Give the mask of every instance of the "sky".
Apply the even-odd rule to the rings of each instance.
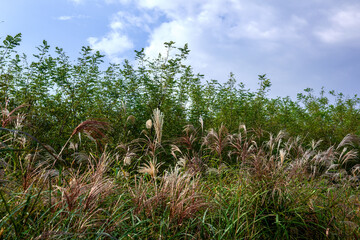
[[[45,39],[53,49],[57,46],[62,48],[74,60],[78,57],[82,46],[88,46],[105,54],[107,61],[120,63],[125,59],[134,60],[134,50],[145,49],[145,53],[154,57],[164,52],[164,42],[174,41],[178,47],[183,47],[187,42],[191,51],[188,62],[193,68],[195,73],[205,74],[204,81],[214,79],[224,83],[229,77],[230,72],[234,73],[237,80],[252,90],[256,90],[258,86],[258,74],[266,74],[272,83],[270,97],[287,96],[295,99],[297,94],[307,88],[313,88],[316,94],[324,87],[326,91],[334,90],[350,97],[360,93],[360,0],[308,0],[304,1],[294,0],[0,0],[0,41],[7,35],[22,33],[22,42],[18,50],[29,55],[36,53],[36,48]]]

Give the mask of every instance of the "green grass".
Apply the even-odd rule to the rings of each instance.
[[[161,141],[162,127],[161,111],[154,111],[154,115],[159,115],[154,125],[154,131],[144,132],[144,138],[134,140],[110,150],[99,145],[96,137],[102,138],[103,123],[96,121],[85,121],[76,128],[58,154],[45,144],[33,145],[38,142],[31,135],[25,134],[30,139],[24,139],[21,134],[2,135],[2,142],[7,142],[5,150],[16,149],[25,151],[5,151],[1,152],[0,185],[0,237],[4,239],[356,239],[360,237],[360,199],[358,163],[359,159],[352,142],[358,141],[358,136],[348,135],[337,147],[331,146],[326,150],[317,149],[318,143],[314,142],[308,147],[297,138],[288,137],[282,131],[276,135],[269,134],[267,140],[242,126],[239,133],[231,134],[223,124],[219,130],[200,131],[187,125],[183,137],[169,141]],[[71,137],[89,130],[98,135],[89,136],[96,144],[95,150],[87,146],[83,147]]]
[[[267,153],[269,142],[253,151],[242,164],[221,167],[198,172],[194,172],[194,166],[190,164],[190,160],[179,162],[177,166],[164,168],[158,172],[144,171],[146,166],[136,162],[144,174],[139,173],[133,165],[130,173],[124,170],[127,166],[119,160],[117,153],[90,154],[87,162],[76,166],[63,166],[61,174],[51,163],[40,165],[44,158],[41,154],[33,156],[32,167],[27,167],[28,171],[26,177],[18,172],[11,172],[12,167],[8,164],[1,179],[0,219],[0,231],[2,239],[355,239],[359,237],[360,211],[360,192],[357,184],[349,181],[349,177],[335,181],[321,173],[314,175],[313,162],[325,153],[320,151],[314,154],[311,161],[305,161],[306,155],[294,160],[290,156],[283,161],[276,151],[272,154]],[[20,154],[15,162],[26,163],[26,159]],[[121,166],[123,174],[117,175],[113,168]],[[214,160],[215,155],[207,158]],[[23,185],[26,178],[27,184]]]
[[[137,64],[131,66],[128,60],[119,65],[110,65],[105,72],[100,64],[104,56],[97,52],[93,53],[89,47],[83,47],[77,62],[70,61],[62,49],[57,48],[53,56],[49,51],[50,46],[44,41],[31,64],[14,49],[21,42],[21,33],[13,37],[7,36],[0,48],[0,80],[5,83],[0,85],[0,239],[360,239],[360,233],[360,136],[359,96],[348,97],[330,90],[330,100],[323,89],[317,97],[310,88],[299,94],[295,102],[288,97],[272,99],[266,98],[272,82],[263,75],[259,75],[259,89],[255,92],[248,90],[231,75],[229,81],[222,84],[215,80],[203,83],[201,75],[193,74],[191,66],[183,65],[189,53],[187,45],[182,48],[175,47],[173,42],[166,43],[166,50],[178,52],[151,60],[141,50],[136,53]]]

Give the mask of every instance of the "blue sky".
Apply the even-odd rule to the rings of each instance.
[[[124,59],[134,60],[134,51],[143,48],[151,56],[155,56],[164,50],[163,43],[172,40],[180,47],[187,42],[191,51],[189,61],[195,72],[205,74],[205,79],[216,79],[223,83],[232,71],[237,79],[253,90],[257,89],[257,75],[266,73],[273,83],[270,96],[290,96],[295,98],[297,93],[308,87],[314,88],[317,93],[323,85],[326,90],[335,90],[350,96],[360,93],[360,2],[356,0],[308,0],[304,1],[286,0],[132,0],[2,0],[0,11],[0,35],[2,39],[8,34],[13,35],[20,32],[24,35],[20,50],[29,55],[36,53],[36,48],[45,38],[52,47],[60,46],[75,60],[82,46],[90,45],[94,49],[105,53],[109,61],[120,62]]]

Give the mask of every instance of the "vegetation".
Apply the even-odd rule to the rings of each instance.
[[[174,42],[165,43],[167,54],[150,60],[142,50],[136,52],[136,64],[132,65],[127,61],[104,68],[102,64],[103,55],[84,46],[76,62],[72,62],[61,48],[55,48],[55,56],[51,54],[50,47],[45,40],[29,64],[25,54],[20,56],[15,49],[22,39],[19,35],[7,36],[0,47],[0,102],[1,106],[0,151],[0,238],[9,239],[358,239],[360,235],[360,160],[358,153],[360,142],[360,97],[349,98],[340,93],[321,91],[317,97],[309,88],[294,101],[288,97],[273,99],[266,97],[272,82],[264,75],[259,75],[259,89],[254,92],[246,89],[243,83],[238,84],[232,74],[227,82],[222,84],[214,80],[205,82],[202,75],[193,73],[191,66],[185,64],[189,51],[187,44],[183,48],[175,47]]]

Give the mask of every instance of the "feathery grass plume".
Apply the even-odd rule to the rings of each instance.
[[[221,125],[217,132],[213,129],[210,129],[210,130],[206,136],[204,137],[203,144],[209,148],[211,152],[212,152],[216,153],[218,158],[219,158],[219,165],[221,165],[223,156],[222,155],[225,148],[229,143],[230,136],[226,127],[222,124]]]
[[[185,147],[187,152],[188,157],[191,157],[190,154],[194,154],[195,148],[195,144],[197,140],[197,137],[196,137],[198,133],[197,129],[195,129],[193,125],[186,125],[183,131],[185,134],[177,139],[176,142],[178,144],[181,146]]]
[[[30,186],[36,184],[34,183],[46,184],[50,177],[54,177],[58,175],[58,170],[51,168],[51,163],[55,160],[53,156],[46,151],[40,151],[37,146],[33,154],[27,154],[24,160],[25,167],[21,166],[23,174],[23,190],[26,191]],[[49,150],[52,149],[48,145]]]
[[[192,176],[200,175],[205,172],[206,168],[206,166],[204,162],[200,157],[195,154],[196,155],[189,159],[187,155],[183,155],[183,156],[179,158],[176,164],[176,167],[183,170],[188,174]]]
[[[280,146],[282,142],[282,140],[285,136],[285,133],[283,131],[279,131],[276,137],[274,138],[272,134],[270,132],[270,137],[269,141],[266,142],[266,145],[265,145],[269,153],[270,154],[274,154],[274,151],[277,152],[280,150]]]
[[[319,145],[320,145],[323,140],[317,140],[319,141],[312,140],[311,143],[311,149],[313,150],[317,149]]]
[[[127,155],[125,156],[123,161],[125,166],[128,165],[132,164],[131,163],[131,156]]]
[[[253,140],[252,136],[248,137],[247,135],[247,131],[245,125],[240,125],[239,128],[239,133],[230,135],[229,138],[229,144],[231,148],[229,152],[229,157],[230,157],[235,154],[236,158],[237,164],[242,163],[240,164],[245,164],[252,154],[256,151],[257,145],[255,141]],[[243,129],[243,131],[240,130]]]
[[[76,162],[78,164],[85,164],[89,161],[90,155],[89,157],[88,153],[84,152],[80,151],[82,152],[75,152],[72,154],[73,160],[73,162]]]
[[[177,157],[176,153],[180,153],[178,154],[183,155],[182,151],[181,150],[177,145],[173,144],[171,146],[171,155],[176,159],[178,159],[178,155]]]
[[[156,158],[153,158],[146,162],[148,163],[143,163],[142,166],[139,167],[138,170],[139,173],[149,174],[154,180],[156,179],[157,175],[159,169],[163,163],[157,163],[157,162]]]
[[[78,150],[79,146],[79,144],[78,143],[70,142],[69,147],[69,149],[73,150],[75,152]]]
[[[162,148],[161,142],[162,134],[163,121],[164,117],[163,112],[162,114],[158,108],[153,110],[153,112],[152,121],[150,118],[146,123],[146,127],[150,130],[150,134],[145,130],[142,131],[143,135],[144,133],[145,138],[140,138],[133,141],[141,144],[142,143],[146,145],[141,148],[145,149],[146,154],[150,154],[150,155],[153,159],[156,158],[157,154],[158,154],[157,149]],[[151,135],[152,131],[151,132],[153,126],[155,130],[155,135],[152,139]]]
[[[194,175],[199,173],[203,173],[205,170],[205,165],[202,158],[202,146],[198,141],[198,137],[197,137],[199,129],[197,129],[192,125],[186,125],[183,131],[184,135],[176,139],[175,144],[171,145],[171,153],[178,161],[177,165],[181,164],[181,168],[190,174]],[[183,150],[179,149],[181,148],[186,148]],[[176,156],[178,152],[179,156]]]
[[[269,140],[265,142],[253,152],[246,162],[247,162],[246,166],[251,178],[263,185],[262,187],[264,187],[274,195],[283,196],[282,192],[286,189],[287,184],[294,179],[302,178],[303,163],[298,160],[292,161],[288,153],[291,149],[291,141],[283,142],[284,133],[280,131],[278,135],[274,138],[271,133],[269,136]],[[306,157],[310,160],[313,154]]]
[[[163,177],[162,182],[159,188],[160,192],[167,197],[167,205],[169,208],[170,213],[169,217],[171,222],[174,222],[180,225],[187,219],[193,217],[202,209],[203,209],[209,205],[205,200],[201,194],[199,178],[194,178],[193,176],[186,173],[180,172],[179,168],[175,168],[169,172],[166,172]]]
[[[12,131],[12,133],[7,134],[1,137],[6,140],[0,140],[0,148],[4,147],[8,149],[12,149],[4,143],[9,142],[11,142],[11,146],[17,143],[23,148],[25,148],[27,141],[27,140],[24,136],[20,134],[20,137],[18,131],[20,131],[24,125],[24,121],[26,116],[26,114],[22,114],[18,113],[17,115],[13,114],[17,111],[22,108],[31,105],[25,104],[23,104],[17,107],[10,111],[8,108],[9,100],[5,98],[5,104],[4,108],[0,103],[1,111],[1,116],[0,114],[1,123],[1,127],[4,128],[10,127],[11,126],[7,126],[11,124],[12,128],[16,131]]]
[[[180,163],[183,170],[192,175],[201,174],[205,172],[205,164],[202,157],[203,152],[202,150],[203,144],[200,143],[201,138],[198,138],[199,129],[197,129],[192,125],[185,125],[183,132],[183,136],[177,138],[175,142],[178,145],[172,145],[171,152],[175,159],[179,159],[177,165]],[[180,153],[178,158],[177,153]]]
[[[336,149],[333,145],[326,150],[322,151],[317,149],[321,141],[312,141],[310,148],[306,149],[306,150],[299,146],[296,147],[297,143],[297,139],[289,144],[289,142],[285,145],[285,149],[288,149],[288,155],[293,148],[297,154],[291,156],[295,158],[289,165],[289,169],[288,170],[301,172],[306,175],[311,179],[322,176],[328,177],[334,181],[338,179],[339,172],[342,172],[341,176],[347,176],[346,172],[343,168],[349,171],[354,164],[347,167],[348,164],[357,158],[357,151],[353,150],[348,150],[346,147],[339,151],[341,147],[345,146],[347,144],[342,143]]]
[[[160,181],[159,187],[154,189],[149,184],[145,182],[143,178],[136,180],[134,187],[130,187],[129,191],[132,195],[135,206],[135,214],[141,217],[140,213],[144,213],[147,218],[151,218],[153,222],[166,216],[168,219],[170,226],[174,224],[178,227],[182,225],[184,221],[191,218],[195,218],[198,213],[209,205],[205,200],[201,193],[199,178],[195,178],[186,173],[181,173],[177,167],[171,171],[164,174]]]
[[[107,130],[109,126],[109,123],[104,122],[95,120],[86,120],[78,125],[73,131],[71,135],[67,141],[63,146],[61,150],[58,155],[58,159],[73,136],[78,133],[83,132],[87,133],[90,137],[94,138],[97,143],[99,144],[99,140],[105,137],[104,129],[105,130]]]
[[[59,159],[48,146],[40,142],[38,139],[31,135],[23,131],[12,129],[4,128],[0,127],[0,131],[4,131],[12,133],[20,134],[28,137],[42,146],[51,156],[52,157],[56,160],[60,160]],[[8,150],[13,151],[14,149],[9,148],[5,143],[5,142],[0,141],[1,148],[8,148],[5,150]],[[55,160],[54,163],[56,162]]]
[[[204,122],[202,116],[200,116],[199,119],[200,124],[202,132],[204,131]]]
[[[146,131],[142,131],[142,133],[144,133],[145,138],[140,138],[133,141],[136,142],[140,144],[146,144],[140,148],[145,149],[145,155],[149,154],[152,158],[155,158],[157,154],[157,150],[160,146],[161,148],[161,144],[154,140],[154,141],[152,140]]]
[[[300,136],[296,136],[298,137],[291,137],[289,138],[284,146],[285,152],[286,150],[288,154],[291,159],[297,159],[301,158],[304,154],[306,150],[304,148],[304,144]]]
[[[355,150],[348,150],[345,146],[341,152],[338,158],[338,160],[341,164],[342,165],[346,167],[346,163],[347,165],[351,160],[355,160],[357,158],[358,154],[359,153]]]
[[[244,133],[246,136],[247,134],[247,129],[245,124],[240,124],[239,127],[239,132],[240,134],[242,129]]]
[[[156,193],[158,190],[158,185],[156,180],[158,171],[159,171],[160,166],[164,163],[157,163],[157,159],[154,157],[147,162],[148,163],[143,163],[142,166],[141,165],[138,169],[138,173],[149,174],[152,178],[154,184],[155,190]]]
[[[360,176],[360,164],[357,164],[352,167],[351,172],[353,176],[353,177],[357,177]]]
[[[177,167],[181,169],[186,169],[187,165],[188,159],[184,158],[179,158],[179,160],[177,162],[175,167]]]
[[[303,162],[305,169],[305,171],[309,174],[309,178],[313,179],[322,175],[326,172],[326,171],[332,164],[336,158],[336,154],[335,150],[333,146],[329,147],[327,150],[323,151],[319,151],[315,152],[314,149],[315,149],[317,144],[313,141],[311,148],[313,148],[306,151],[309,152],[311,157],[309,158],[303,158]]]
[[[117,146],[116,149],[121,149],[124,153],[121,154],[123,161],[124,166],[129,165],[131,165],[132,159],[137,156],[137,152],[140,150],[136,145],[137,142],[135,141],[133,141],[129,143],[122,143]],[[120,156],[119,154],[118,156]]]
[[[61,194],[60,199],[56,192],[52,198],[55,203],[53,204],[55,209],[62,209],[66,208],[69,212],[68,214],[71,214],[71,212],[80,211],[85,215],[80,219],[78,219],[77,226],[84,225],[84,221],[87,221],[93,218],[104,198],[110,194],[113,190],[113,180],[105,175],[111,163],[110,155],[104,151],[98,159],[93,155],[91,154],[86,171],[81,173],[80,170],[70,173],[71,179],[68,185],[64,187],[60,186],[55,186]]]
[[[351,134],[347,134],[342,140],[338,146],[337,149],[342,147],[346,145],[354,146],[355,145],[360,146],[360,136]]]
[[[68,187],[55,186],[61,193],[61,200],[56,202],[55,208],[66,208],[70,212],[79,207],[80,206],[79,201],[80,196],[83,195],[86,190],[87,187],[85,181],[86,176],[85,175],[79,176],[74,175],[71,179]],[[56,200],[56,197],[51,198]]]
[[[90,154],[91,158],[89,161],[89,165],[88,168],[90,172],[91,170],[93,182],[94,181],[98,181],[100,179],[104,178],[106,172],[108,171],[109,167],[113,161],[109,153],[106,152],[106,147],[105,150],[98,159],[92,154]]]
[[[97,139],[105,137],[105,135],[104,130],[108,129],[109,125],[109,123],[95,120],[86,120],[78,125],[73,131],[71,135],[72,136],[73,136],[77,133],[82,132],[86,132],[90,133],[91,136]]]
[[[87,210],[91,211],[95,210],[99,205],[99,201],[111,193],[113,189],[114,184],[113,184],[112,180],[95,175],[94,180],[91,185],[90,184],[85,200],[83,209],[89,209]],[[97,174],[99,173],[94,173]]]
[[[185,132],[185,136],[179,138],[178,142],[185,146],[188,151],[193,150],[194,148],[194,143],[196,142],[197,138],[196,139],[197,131],[193,125],[186,125],[184,128],[183,132]]]
[[[280,161],[280,165],[283,166],[284,162],[285,159],[287,154],[286,150],[282,149],[280,149],[279,153]]]
[[[160,144],[162,139],[162,133],[164,118],[164,114],[157,108],[153,110],[153,116],[152,118],[155,131],[156,135],[155,142]]]
[[[138,178],[140,179],[135,178],[134,186],[128,186],[131,196],[131,200],[134,206],[134,214],[141,218],[141,214],[145,214],[146,218],[151,218],[154,220],[160,212],[163,213],[166,206],[165,201],[164,203],[165,196],[162,195],[162,192],[159,192],[157,187],[152,184],[154,183],[145,180],[145,178]]]
[[[150,119],[149,118],[146,122],[146,128],[150,130],[152,127],[152,120]]]
[[[136,120],[135,116],[131,115],[129,115],[127,119],[127,123],[128,122],[132,124],[134,124]]]
[[[10,111],[8,109],[9,100],[6,100],[4,108],[1,104],[0,106],[1,108],[1,126],[4,128],[6,128],[8,124],[9,124],[14,121],[17,123],[18,127],[21,125],[25,117],[25,114],[19,114],[16,116],[12,116],[16,111],[24,107],[31,106],[28,104],[23,104],[17,107]],[[16,129],[18,129],[17,127]]]

